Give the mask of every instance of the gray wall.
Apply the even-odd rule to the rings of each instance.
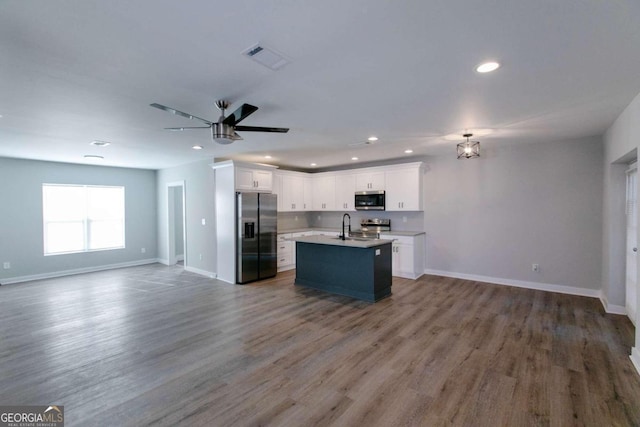
[[[157,234],[158,238],[158,258],[165,263],[168,259],[168,193],[167,184],[179,181],[185,181],[185,199],[186,251],[185,268],[202,274],[211,275],[216,273],[215,197],[215,174],[209,165],[213,162],[213,158],[168,169],[159,170],[157,174],[158,222]],[[206,221],[202,226],[202,219]]]
[[[0,282],[5,279],[44,275],[68,270],[87,269],[115,264],[130,263],[156,258],[156,171],[70,164],[6,158],[0,158],[0,262],[10,261],[12,268],[8,270],[0,269]],[[43,255],[42,183],[125,186],[125,218],[126,248],[113,250],[48,256]],[[141,248],[146,248],[146,253],[141,253]]]
[[[425,218],[424,225],[427,236],[426,268],[455,274],[472,275],[599,290],[601,283],[603,168],[602,164],[603,148],[601,138],[586,138],[581,140],[549,143],[531,143],[498,148],[485,143],[480,159],[457,160],[453,152],[448,156],[430,158],[425,176]],[[540,273],[532,272],[532,262],[540,265]]]

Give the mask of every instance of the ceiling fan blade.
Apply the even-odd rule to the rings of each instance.
[[[165,130],[176,131],[180,131],[198,129],[209,129],[212,127],[208,126],[201,126],[197,127],[174,127],[164,128]]]
[[[243,140],[243,139],[238,133],[234,132],[233,139],[235,141],[239,140]]]
[[[225,124],[234,126],[235,125],[246,118],[248,116],[256,111],[258,107],[245,103],[237,109],[231,114],[223,120],[224,125]]]
[[[287,133],[289,130],[289,128],[283,128],[267,127],[245,126],[236,126],[233,128],[237,131],[249,131],[262,132],[283,133]]]
[[[173,114],[188,118],[188,119],[192,119],[199,120],[210,125],[212,122],[208,120],[186,113],[183,112],[160,104],[155,103],[151,103],[150,106],[169,112]]]

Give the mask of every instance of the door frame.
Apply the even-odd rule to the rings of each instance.
[[[186,184],[185,180],[170,182],[166,184],[167,204],[166,208],[168,221],[167,228],[167,239],[168,265],[174,265],[178,262],[175,252],[175,217],[174,212],[175,206],[173,192],[177,188],[181,188],[182,196],[182,215],[183,237],[184,267],[186,268],[188,260],[187,249],[186,207]]]

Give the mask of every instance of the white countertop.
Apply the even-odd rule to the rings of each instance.
[[[340,235],[341,231],[340,228],[329,228],[319,227],[317,228],[310,227],[306,228],[300,228],[284,230],[278,230],[278,234],[283,234],[301,232],[315,231],[330,232],[334,232]],[[382,235],[409,236],[411,237],[426,233],[423,231],[386,231],[379,233]]]
[[[321,235],[314,236],[310,236],[296,237],[289,240],[297,242],[338,246],[360,248],[369,248],[392,243],[392,240],[382,239],[372,239],[352,240],[348,239],[344,241],[336,237]]]
[[[380,233],[381,235],[390,236],[409,236],[411,237],[423,234],[426,232],[422,231],[386,231]]]

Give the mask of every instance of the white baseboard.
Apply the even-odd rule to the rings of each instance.
[[[184,261],[184,254],[180,254],[182,255],[176,255],[176,260],[179,261]]]
[[[193,267],[187,266],[183,268],[187,271],[201,275],[206,276],[206,277],[215,279],[216,278],[216,274],[215,272],[211,272]]]
[[[632,351],[630,357],[631,360],[638,374],[640,374],[640,352],[637,347],[632,347]]]
[[[169,260],[167,259],[162,259],[158,258],[157,261],[157,262],[168,266],[169,264]]]
[[[601,290],[599,298],[601,302],[606,313],[612,314],[623,315],[627,315],[627,312],[626,307],[618,305],[614,305],[609,303],[606,297],[602,292]]]
[[[155,259],[149,259],[113,264],[98,266],[51,272],[33,275],[12,277],[0,280],[3,285],[53,278],[79,274],[122,268],[151,264],[159,262],[159,260],[154,258]]]
[[[462,279],[487,283],[510,286],[535,290],[539,290],[566,294],[599,298],[601,297],[601,291],[598,289],[589,289],[553,284],[542,283],[508,279],[485,276],[467,274],[429,269],[425,269],[425,274],[435,275]]]

